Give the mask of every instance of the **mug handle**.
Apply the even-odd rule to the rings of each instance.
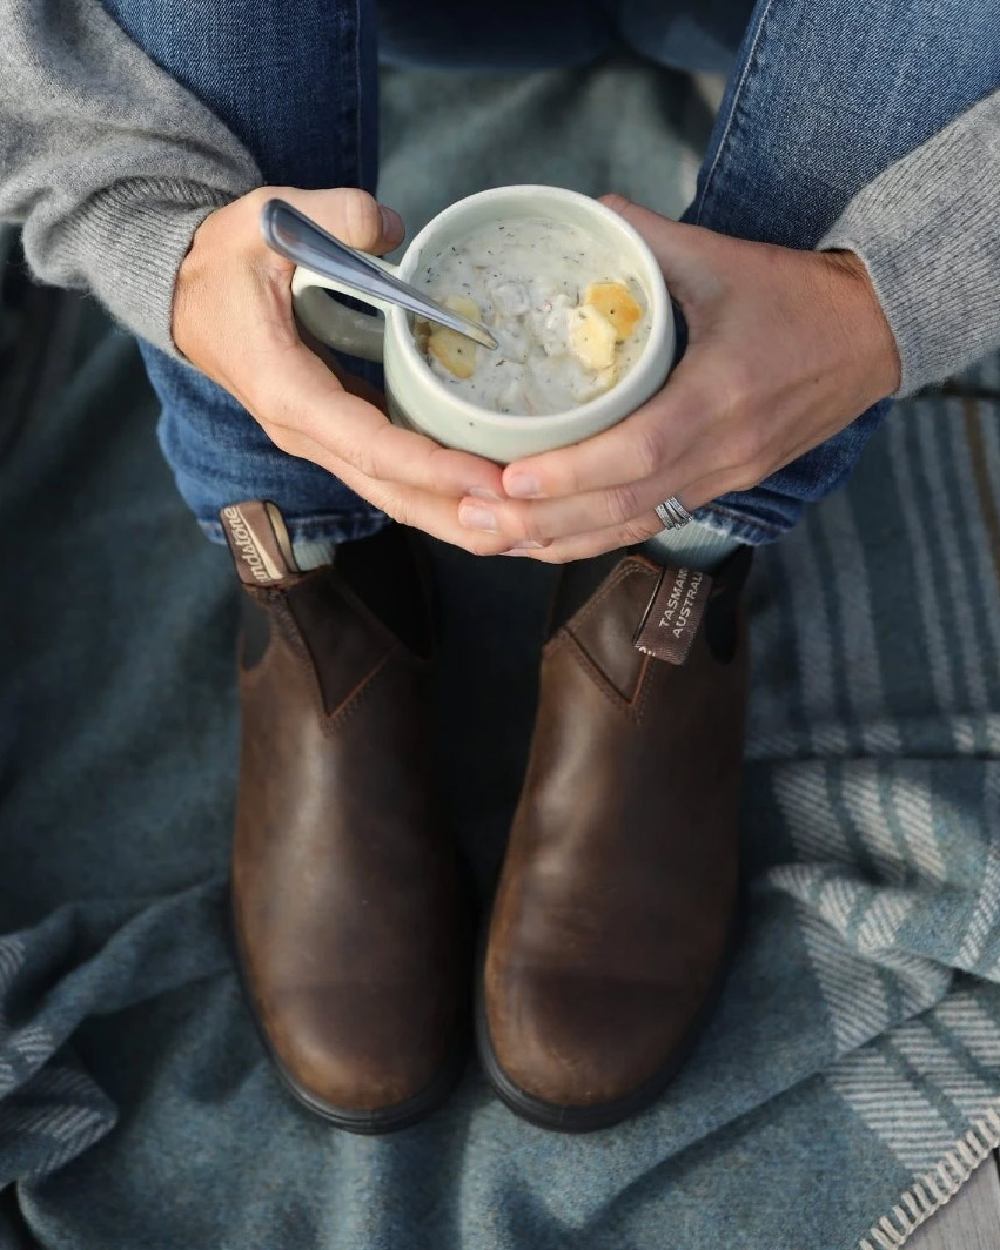
[[[295,313],[302,323],[317,339],[348,355],[375,362],[382,362],[385,330],[383,317],[370,315],[347,307],[328,296],[325,292],[332,291],[355,296],[355,290],[301,266],[296,268],[292,278],[291,289]],[[370,260],[391,274],[396,274],[398,267],[380,257],[368,256]],[[374,305],[385,315],[391,304],[373,297],[366,297],[365,302]]]

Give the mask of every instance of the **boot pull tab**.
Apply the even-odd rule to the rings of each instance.
[[[713,579],[701,570],[664,568],[633,640],[633,644],[640,652],[676,665],[683,665],[698,631],[712,587]]]
[[[292,552],[291,544],[284,521],[276,505],[262,501],[248,501],[224,507],[219,514],[226,539],[232,553],[240,579],[245,585],[266,586],[281,582],[299,573]]]

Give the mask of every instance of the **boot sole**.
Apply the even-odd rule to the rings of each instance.
[[[234,950],[234,960],[243,997],[260,1042],[284,1088],[299,1105],[321,1120],[335,1127],[354,1134],[366,1136],[386,1135],[412,1126],[427,1117],[444,1104],[462,1077],[469,1057],[469,1038],[460,1030],[452,1055],[428,1086],[406,1100],[388,1107],[367,1111],[357,1111],[335,1106],[320,1099],[297,1082],[277,1054],[259,1016],[246,976],[244,957],[230,888],[228,895],[229,907],[229,931]],[[463,1010],[457,1017],[461,1019],[467,1014]]]
[[[495,1093],[510,1110],[536,1127],[567,1134],[582,1134],[609,1128],[643,1111],[658,1100],[688,1061],[717,1006],[730,971],[743,927],[744,911],[742,896],[734,917],[726,950],[714,983],[682,1042],[662,1067],[623,1097],[609,1102],[584,1106],[571,1106],[548,1102],[525,1091],[510,1078],[499,1063],[490,1039],[485,1006],[484,966],[485,942],[478,961],[475,1021],[477,1048],[482,1068]]]

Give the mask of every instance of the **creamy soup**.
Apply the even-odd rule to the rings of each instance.
[[[433,372],[447,386],[476,406],[508,414],[551,414],[577,407],[610,389],[635,364],[648,338],[649,320],[642,287],[615,251],[578,227],[540,216],[507,220],[476,228],[439,252],[425,255],[414,282],[437,300],[488,327],[500,345],[494,352],[451,330],[417,321],[413,333]]]

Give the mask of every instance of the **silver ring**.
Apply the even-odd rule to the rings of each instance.
[[[664,502],[656,506],[655,510],[665,530],[672,530],[691,523],[694,519],[690,513],[686,510],[677,497],[672,496]]]

